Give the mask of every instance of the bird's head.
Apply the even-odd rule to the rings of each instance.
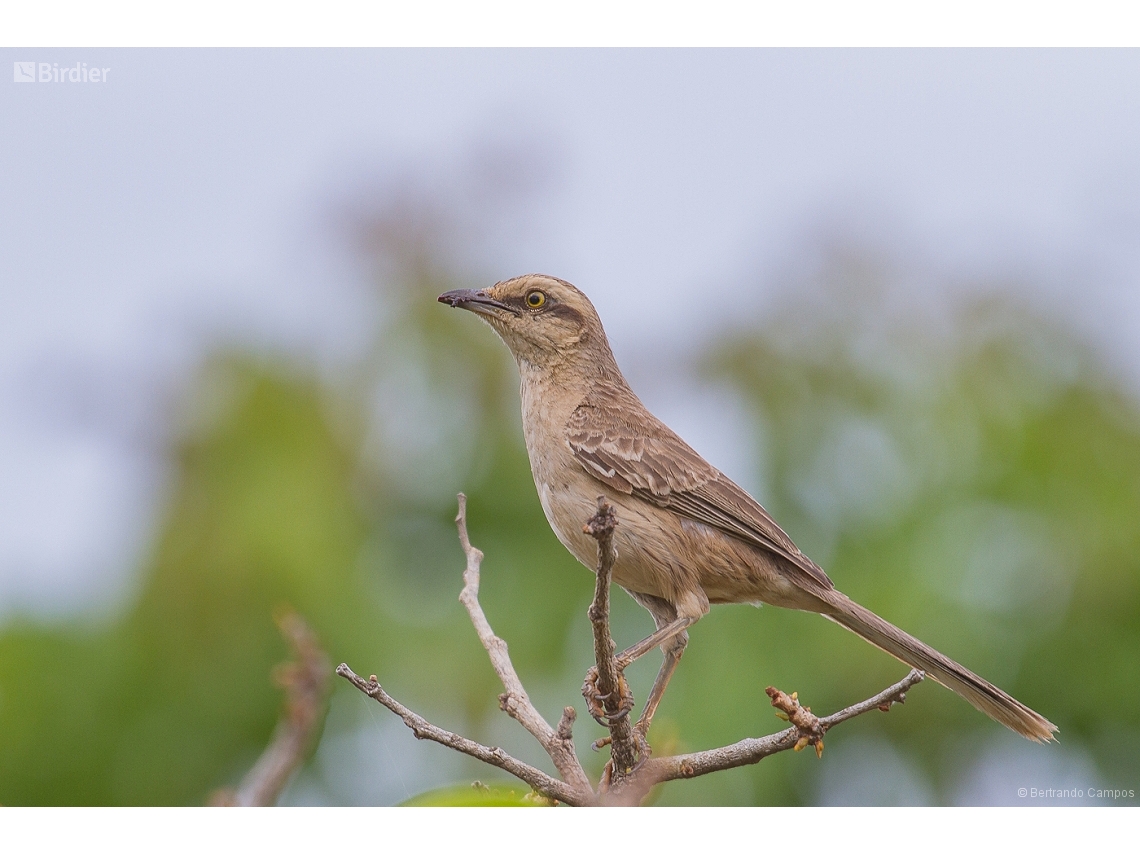
[[[477,313],[489,323],[511,350],[517,361],[548,369],[581,359],[612,361],[612,356],[599,318],[593,306],[585,295],[568,282],[544,275],[531,274],[500,282],[486,289],[449,291],[439,296],[438,301]]]

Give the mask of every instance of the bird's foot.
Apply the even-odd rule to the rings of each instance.
[[[589,668],[582,689],[582,693],[591,716],[601,725],[608,728],[625,718],[634,707],[634,697],[623,675],[618,673],[618,686],[616,692],[603,693],[598,690],[599,673],[596,666]]]

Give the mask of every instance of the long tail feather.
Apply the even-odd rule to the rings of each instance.
[[[910,666],[924,671],[933,679],[956,693],[980,711],[1028,739],[1040,742],[1051,741],[1058,728],[1048,720],[984,679],[836,591],[829,601],[834,610],[824,615]]]

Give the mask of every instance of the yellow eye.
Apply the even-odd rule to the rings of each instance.
[[[541,291],[534,290],[528,293],[526,297],[527,305],[532,308],[540,308],[545,304],[547,299],[545,294]]]

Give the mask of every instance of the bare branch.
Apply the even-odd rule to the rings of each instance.
[[[576,715],[573,707],[566,707],[555,730],[534,708],[509,658],[506,643],[493,632],[478,601],[482,552],[471,545],[467,532],[465,497],[460,493],[457,528],[466,559],[464,586],[460,598],[506,691],[500,697],[500,707],[523,725],[543,745],[562,777],[561,781],[507,754],[501,748],[490,747],[435,726],[388,695],[373,676],[366,681],[342,663],[336,672],[400,717],[418,738],[431,740],[506,771],[525,782],[542,795],[569,805],[639,805],[655,784],[756,763],[774,753],[813,745],[822,754],[822,736],[829,728],[872,709],[888,710],[891,704],[904,701],[906,691],[925,677],[922,672],[913,669],[905,679],[877,695],[822,719],[800,704],[796,694],[788,695],[773,688],[767,689],[774,705],[794,726],[763,738],[746,739],[729,746],[672,757],[652,758],[641,744],[641,762],[636,764],[635,728],[627,721],[631,698],[615,661],[615,646],[609,630],[609,592],[615,555],[612,539],[616,522],[612,508],[600,496],[598,511],[584,529],[599,541],[599,564],[595,597],[589,612],[595,635],[596,681],[586,693],[592,711],[611,731],[612,757],[597,791],[592,787],[573,749],[572,730]]]
[[[286,690],[286,705],[270,743],[235,791],[222,790],[210,799],[216,805],[249,806],[268,806],[276,803],[288,782],[310,753],[326,711],[329,691],[330,664],[315,635],[299,615],[291,611],[285,611],[276,618],[280,631],[293,648],[296,660],[279,665],[274,674],[275,681]]]
[[[632,695],[615,659],[615,646],[609,626],[609,596],[616,553],[613,543],[613,534],[617,523],[615,511],[602,495],[597,500],[597,513],[584,525],[584,531],[598,541],[598,559],[595,594],[588,613],[593,629],[597,679],[596,686],[591,685],[592,674],[588,676],[582,692],[591,707],[600,700],[604,707],[604,715],[595,714],[595,718],[610,730],[612,764],[607,784],[614,784],[634,769],[637,757],[637,748],[628,714],[632,706]]]
[[[821,724],[825,731],[843,722],[874,709],[878,709],[883,712],[887,712],[894,703],[903,703],[908,690],[924,680],[926,675],[922,670],[912,669],[904,679],[875,696],[862,702],[855,704],[822,719]]]
[[[524,781],[541,794],[570,805],[583,805],[592,802],[592,790],[588,787],[584,793],[511,756],[500,748],[487,746],[438,727],[404,706],[387,694],[373,676],[366,680],[354,673],[347,665],[342,663],[336,670],[337,674],[347,679],[362,692],[377,701],[400,717],[418,739],[428,739],[502,769]]]
[[[478,598],[482,552],[470,544],[466,523],[466,497],[461,492],[458,496],[459,507],[456,522],[460,542],[466,557],[466,568],[464,572],[464,587],[459,598],[465,607],[495,670],[506,691],[500,698],[500,708],[516,720],[539,741],[566,782],[574,789],[592,793],[592,787],[574,751],[571,732],[573,717],[567,719],[565,713],[557,731],[545,720],[533,705],[510,659],[506,642],[495,635],[481,608]]]
[[[769,687],[768,692],[773,699],[773,705],[787,713],[790,706],[797,710],[793,725],[783,731],[760,738],[750,738],[724,747],[693,753],[647,760],[621,794],[615,793],[615,800],[623,804],[639,804],[652,787],[662,782],[683,778],[691,778],[727,769],[754,764],[773,754],[817,743],[817,754],[822,754],[822,735],[830,728],[873,709],[889,710],[891,704],[904,702],[906,692],[926,677],[922,671],[913,668],[904,679],[873,697],[821,719],[810,714],[810,709],[800,707],[796,698]]]

